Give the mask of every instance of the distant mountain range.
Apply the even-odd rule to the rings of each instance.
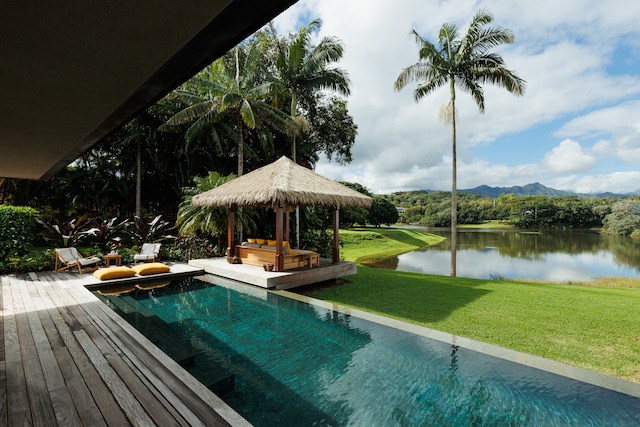
[[[496,198],[501,194],[513,194],[517,196],[535,196],[537,195],[551,197],[573,196],[584,197],[623,197],[629,195],[638,193],[620,194],[612,193],[608,192],[604,193],[577,193],[569,191],[553,189],[539,183],[534,183],[523,186],[501,187],[492,187],[483,185],[470,189],[457,190],[462,193],[471,193],[489,197]]]

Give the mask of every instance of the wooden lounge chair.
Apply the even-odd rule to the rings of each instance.
[[[98,265],[101,259],[95,256],[89,257],[84,257],[79,253],[75,247],[70,247],[66,248],[55,248],[56,256],[54,272],[57,272],[69,269],[73,269],[77,268],[79,273],[92,272],[98,269]]]
[[[160,254],[159,256],[161,244],[159,243],[144,243],[139,254],[134,255],[134,264],[137,264],[139,262],[157,262],[160,258]]]

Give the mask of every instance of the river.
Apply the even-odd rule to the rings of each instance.
[[[640,241],[628,237],[603,235],[596,231],[586,230],[551,230],[531,231],[504,229],[460,229],[458,233],[457,256],[457,276],[486,279],[515,278],[546,280],[557,282],[587,281],[606,276],[629,277],[640,278]],[[448,238],[442,243],[387,259],[376,265],[385,268],[439,275],[449,275],[451,251],[448,228],[430,228],[410,227]]]

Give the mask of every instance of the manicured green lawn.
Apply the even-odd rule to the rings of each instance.
[[[349,276],[344,284],[320,289],[308,289],[305,293],[316,298],[347,305],[443,331],[634,381],[640,382],[640,289],[523,282],[519,281],[496,281],[428,275],[380,269],[359,265],[357,275]],[[408,244],[429,240],[429,236],[419,236],[402,229],[381,229],[382,237],[355,240],[353,249],[346,243],[342,253],[346,259],[355,260],[372,259],[379,247],[384,253],[391,253],[397,237],[398,249],[405,253]],[[365,246],[369,246],[369,255],[365,255]]]
[[[404,253],[409,252],[418,248],[428,246],[442,242],[444,238],[415,230],[400,228],[381,228],[359,228],[348,230],[340,230],[340,239],[342,244],[341,253],[342,258],[346,260],[365,264],[375,263],[377,260]]]

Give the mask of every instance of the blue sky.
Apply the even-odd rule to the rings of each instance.
[[[538,182],[553,188],[587,193],[608,191],[623,193],[640,190],[640,4],[632,1],[546,0],[436,1],[428,0],[301,0],[274,20],[280,34],[296,31],[311,19],[320,18],[324,24],[316,37],[329,36],[339,37],[345,45],[345,54],[339,66],[349,73],[353,91],[348,100],[349,110],[359,128],[351,164],[342,166],[322,159],[315,170],[332,179],[358,182],[378,194],[417,189],[451,190],[451,130],[439,120],[439,107],[449,101],[446,87],[417,103],[412,98],[413,84],[400,92],[394,92],[393,84],[401,70],[417,61],[417,46],[409,33],[413,27],[424,37],[435,42],[439,29],[444,22],[456,23],[463,32],[475,13],[484,7],[494,14],[493,26],[510,28],[516,36],[515,43],[497,48],[510,69],[528,82],[524,97],[515,97],[503,89],[485,85],[485,114],[481,114],[468,94],[458,91],[458,189],[471,188],[481,184],[504,187]]]

